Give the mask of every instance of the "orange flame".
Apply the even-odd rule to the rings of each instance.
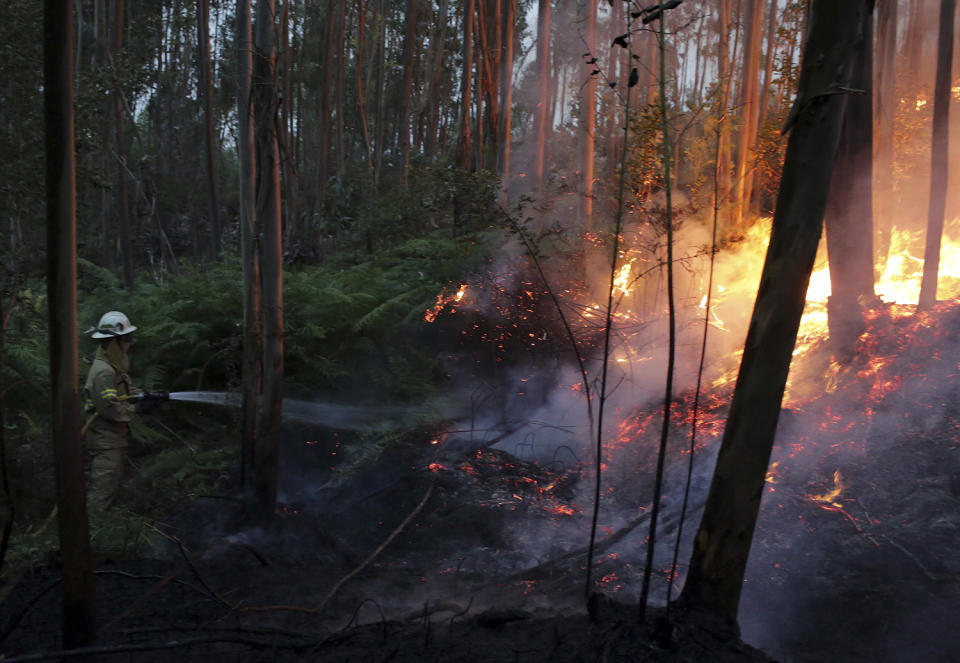
[[[819,495],[809,495],[812,500],[821,504],[838,508],[844,508],[837,500],[847,486],[843,483],[843,478],[838,469],[833,474],[834,487],[826,492]]]
[[[437,296],[437,300],[435,304],[424,313],[424,320],[429,323],[434,322],[445,306],[461,302],[468,288],[468,284],[461,284],[456,293],[449,295],[446,294],[446,288]]]

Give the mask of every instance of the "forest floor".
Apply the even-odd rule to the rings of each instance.
[[[379,460],[332,484],[320,482],[313,435],[290,430],[280,518],[260,528],[242,523],[239,502],[228,495],[202,497],[158,527],[164,538],[149,559],[98,559],[96,574],[99,660],[208,661],[216,657],[232,661],[427,662],[564,661],[735,662],[747,661],[883,663],[956,661],[960,647],[956,618],[960,605],[960,388],[960,308],[918,326],[890,319],[883,323],[885,368],[864,384],[865,367],[854,367],[822,396],[785,407],[740,604],[741,640],[729,631],[675,619],[673,631],[663,629],[663,609],[650,609],[646,623],[637,622],[637,601],[647,519],[641,508],[618,520],[606,516],[598,536],[593,584],[603,595],[588,615],[584,599],[585,534],[590,520],[582,498],[592,486],[574,467],[554,472],[500,450],[451,445],[447,456],[424,456],[429,440],[388,450]],[[60,604],[57,566],[55,562],[25,570],[0,606],[0,658],[5,661],[44,660],[59,648]],[[654,605],[663,605],[666,563],[656,560]],[[649,480],[626,475],[619,493],[646,492]],[[695,528],[705,486],[701,481],[685,535]],[[915,335],[911,353],[896,345],[907,333]],[[677,526],[667,517],[663,524],[667,535]]]

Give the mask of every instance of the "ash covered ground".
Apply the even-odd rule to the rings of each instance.
[[[960,306],[947,305],[917,318],[889,306],[877,311],[858,359],[846,366],[831,366],[826,351],[790,377],[797,387],[787,396],[739,612],[743,642],[725,633],[679,626],[669,641],[637,619],[636,601],[643,569],[657,425],[649,407],[620,413],[617,433],[608,450],[593,577],[595,589],[606,597],[590,619],[582,597],[594,475],[573,449],[539,463],[526,460],[525,432],[491,447],[482,439],[451,436],[441,445],[430,445],[430,435],[398,446],[350,476],[328,482],[322,445],[303,445],[301,435],[291,435],[282,519],[263,528],[242,527],[238,508],[231,501],[205,499],[171,518],[164,531],[184,544],[165,543],[150,560],[101,560],[96,571],[100,646],[122,652],[102,660],[205,660],[428,661],[719,661],[848,662],[957,661],[960,651],[955,615],[960,605],[960,556],[955,552],[960,523],[960,401],[956,379],[960,366]],[[55,563],[25,573],[0,607],[3,655],[13,658],[58,648],[59,602]],[[654,605],[662,605],[676,536],[686,459],[688,402],[677,407],[652,595]],[[721,428],[725,395],[718,392],[703,405],[704,429],[679,556],[681,583]],[[556,448],[568,447],[568,431],[556,428]]]

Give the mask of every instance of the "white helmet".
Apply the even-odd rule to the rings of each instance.
[[[92,330],[92,338],[97,339],[111,338],[126,335],[131,333],[138,328],[133,326],[128,318],[124,313],[117,311],[111,311],[104,314],[101,318],[96,328]]]

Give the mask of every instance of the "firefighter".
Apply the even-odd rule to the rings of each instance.
[[[89,467],[88,496],[91,505],[101,508],[109,508],[116,499],[123,474],[128,444],[129,424],[136,413],[150,413],[166,396],[165,392],[148,392],[132,387],[129,376],[129,355],[133,332],[137,329],[123,312],[109,311],[102,316],[97,326],[88,331],[97,342],[98,347],[84,387],[84,438]]]

